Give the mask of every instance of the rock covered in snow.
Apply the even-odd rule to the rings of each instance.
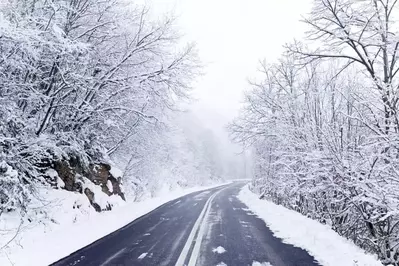
[[[123,200],[125,200],[125,196],[121,187],[121,171],[107,163],[92,163],[87,166],[84,162],[73,156],[72,158],[59,160],[54,163],[54,169],[50,168],[45,172],[50,184],[57,188],[62,188],[69,191],[79,192],[86,195],[90,203],[97,212],[111,210],[115,200],[108,199],[112,196],[120,197]]]

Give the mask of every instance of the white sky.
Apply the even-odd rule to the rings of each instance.
[[[237,115],[244,90],[248,88],[247,78],[255,75],[259,60],[264,59],[270,62],[276,60],[283,51],[282,46],[295,38],[300,39],[305,29],[303,23],[299,22],[301,16],[309,12],[311,7],[311,0],[147,0],[151,8],[155,9],[156,13],[172,12],[179,17],[178,24],[187,41],[193,41],[197,43],[200,57],[206,66],[204,70],[205,74],[198,82],[195,87],[195,96],[199,101],[192,107],[195,113],[204,124],[218,133]]]

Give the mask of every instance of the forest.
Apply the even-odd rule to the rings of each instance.
[[[220,183],[227,179],[244,178],[249,171],[253,174],[249,189],[258,196],[325,224],[366,251],[376,255],[384,265],[399,265],[399,4],[397,0],[314,0],[312,11],[301,20],[307,29],[304,40],[294,40],[286,44],[278,60],[260,62],[257,75],[250,79],[239,114],[227,127],[233,141],[243,146],[243,158],[226,149],[214,132],[203,125],[189,107],[195,100],[192,94],[196,80],[202,76],[204,67],[195,44],[187,42],[172,15],[154,17],[150,8],[128,0],[0,0],[0,237],[8,236],[4,243],[0,241],[0,252],[24,228],[36,223],[59,223],[51,218],[51,207],[57,197],[70,193],[73,204],[64,208],[87,211],[80,200],[82,196],[91,209],[99,213],[110,211],[121,201],[134,202],[155,197],[164,191]]]
[[[245,103],[238,117],[229,126],[233,138],[251,150],[255,166],[251,189],[263,197],[330,226],[341,235],[368,251],[377,254],[384,264],[399,265],[399,139],[398,100],[399,80],[398,47],[398,1],[382,0],[363,1],[347,0],[316,0],[310,13],[301,21],[307,25],[306,39],[286,44],[284,53],[275,63],[261,62],[258,77],[252,80],[245,96]]]
[[[113,209],[113,196],[132,201],[154,196],[161,190],[201,185],[222,180],[228,170],[226,163],[221,161],[221,148],[212,132],[202,126],[193,113],[185,112],[185,108],[192,100],[191,93],[193,81],[201,74],[202,67],[194,44],[183,44],[174,17],[165,15],[155,20],[148,7],[121,0],[61,0],[57,1],[37,0],[12,0],[0,2],[0,220],[7,221],[7,215],[19,214],[20,225],[36,219],[48,204],[43,190],[63,190],[86,195],[92,206],[99,212]],[[106,195],[111,197],[102,200]]]

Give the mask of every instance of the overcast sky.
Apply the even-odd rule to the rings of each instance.
[[[204,70],[205,75],[199,80],[195,87],[195,95],[198,101],[192,108],[205,125],[219,131],[237,115],[243,92],[247,87],[247,78],[255,75],[259,60],[264,59],[270,62],[277,59],[283,50],[282,46],[295,38],[300,39],[305,31],[304,25],[299,22],[301,16],[309,12],[311,7],[311,0],[148,0],[149,5],[160,14],[164,12],[172,12],[178,16],[178,24],[187,41],[193,41],[197,43],[200,57],[206,66]]]

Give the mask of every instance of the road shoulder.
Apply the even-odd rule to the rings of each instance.
[[[282,206],[278,205],[266,200],[260,200],[257,195],[251,192],[247,185],[239,192],[238,199],[246,205],[251,212],[264,221],[276,237],[280,238],[286,243],[302,248],[311,254],[321,264],[326,266],[347,265],[378,266],[383,266],[374,255],[368,254],[348,240],[340,236],[328,226],[306,217],[297,212],[288,209]]]

